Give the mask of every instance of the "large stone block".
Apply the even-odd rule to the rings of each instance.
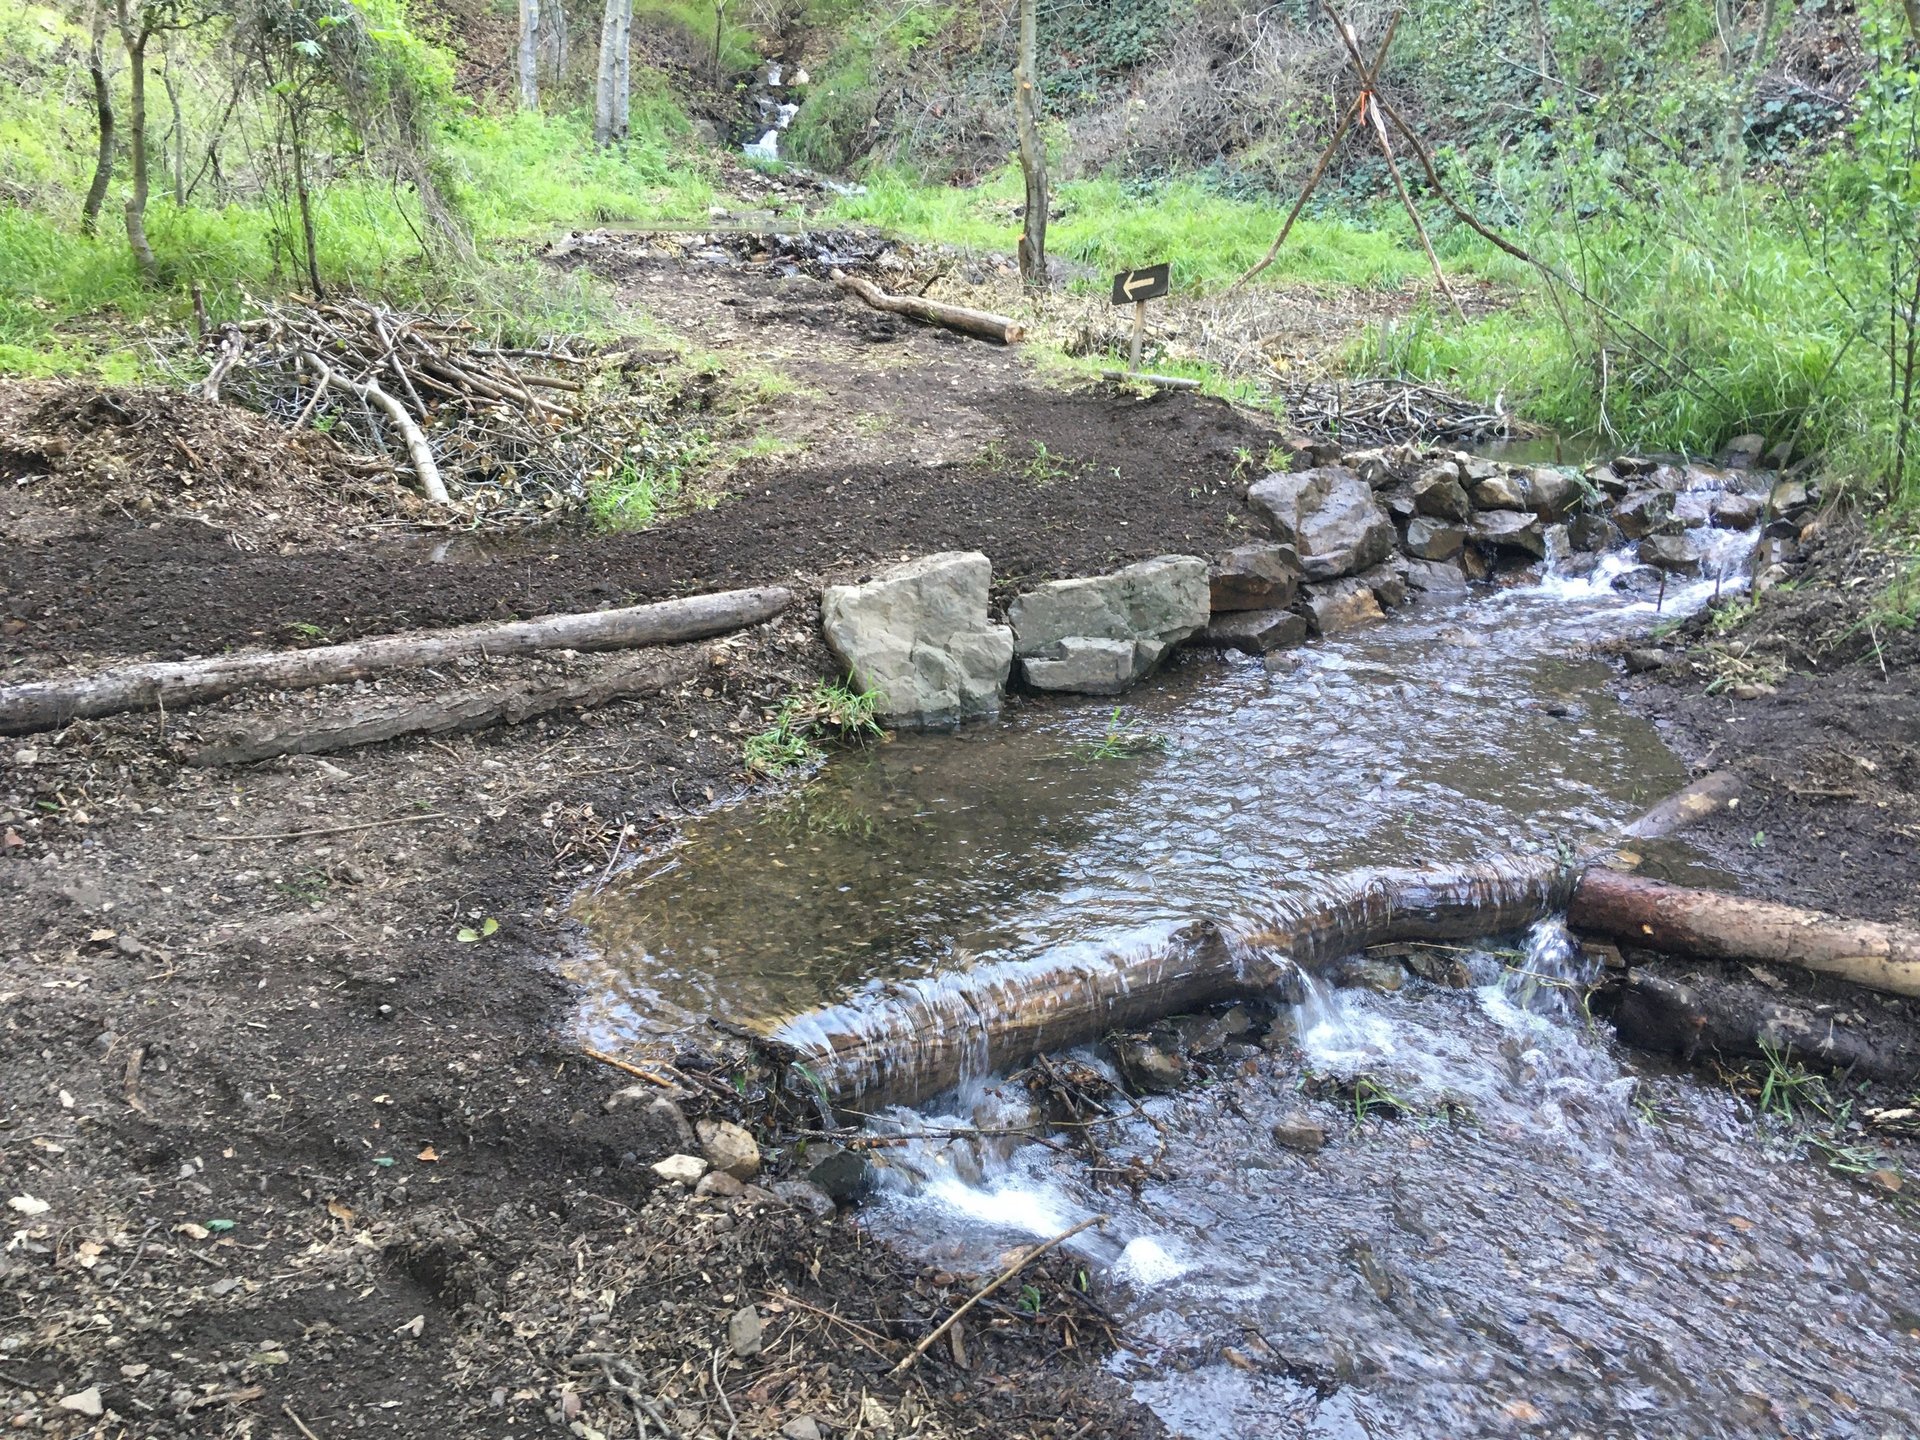
[[[1213,613],[1283,608],[1289,606],[1296,595],[1300,578],[1299,558],[1290,547],[1275,543],[1257,543],[1237,547],[1215,560],[1209,570],[1210,606]]]
[[[1307,637],[1307,621],[1302,615],[1286,609],[1234,610],[1217,616],[1200,632],[1189,641],[1188,645],[1237,650],[1245,653],[1262,655],[1301,644]]]
[[[1277,541],[1294,545],[1307,580],[1329,580],[1378,565],[1394,547],[1396,536],[1392,521],[1367,484],[1352,470],[1331,466],[1289,474],[1271,474],[1249,488],[1248,505],[1266,522]]]
[[[1098,694],[1117,694],[1147,674],[1171,648],[1205,626],[1211,613],[1207,562],[1193,556],[1163,556],[1105,575],[1049,583],[1018,597],[1010,608],[1015,647],[1026,679],[1034,688]]]
[[[856,687],[881,694],[876,713],[883,723],[898,727],[937,726],[997,713],[1014,655],[1011,629],[989,621],[987,608],[991,569],[988,557],[978,552],[947,552],[899,564],[862,585],[827,587],[822,598],[823,627],[830,650],[852,673]]]
[[[1350,578],[1305,586],[1301,605],[1314,635],[1330,636],[1368,624],[1382,621],[1385,617],[1372,588],[1362,579]]]

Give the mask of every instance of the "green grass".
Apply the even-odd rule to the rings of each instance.
[[[809,691],[788,696],[775,713],[771,726],[747,739],[743,746],[743,763],[750,774],[775,778],[824,758],[823,744],[856,745],[882,738],[885,733],[874,718],[881,696],[877,691],[857,692],[846,682],[818,683]]]
[[[712,454],[711,436],[697,428],[674,433],[656,432],[629,448],[618,465],[606,475],[588,481],[587,511],[596,528],[619,532],[644,529],[655,523],[665,509],[680,495],[688,478],[707,464]]]
[[[1222,290],[1266,253],[1282,215],[1274,206],[1226,197],[1197,180],[1180,179],[1144,189],[1108,177],[1067,182],[1056,189],[1047,245],[1052,254],[1088,265],[1102,274],[1163,261],[1172,265],[1174,285],[1184,290]],[[978,186],[962,189],[926,186],[898,171],[880,171],[868,178],[865,194],[840,197],[830,212],[837,218],[972,249],[1012,250],[1018,238],[1021,180],[1011,164]],[[1309,218],[1298,221],[1274,265],[1264,272],[1259,283],[1312,283],[1338,287],[1393,287],[1427,272],[1424,258],[1406,233],[1384,214],[1379,225]],[[1463,260],[1478,256],[1463,246]]]

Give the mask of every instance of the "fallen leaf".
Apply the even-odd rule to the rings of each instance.
[[[414,1316],[410,1321],[396,1327],[394,1334],[407,1333],[417,1338],[423,1334],[425,1323],[424,1314]]]
[[[210,1231],[205,1227],[193,1222],[185,1222],[175,1227],[175,1233],[180,1233],[194,1240],[207,1240],[210,1236]]]
[[[221,1233],[234,1229],[236,1222],[230,1219],[211,1219],[206,1223],[206,1227],[210,1232]]]
[[[8,1203],[10,1209],[29,1217],[35,1217],[45,1214],[52,1208],[50,1203],[28,1194],[21,1194],[10,1199]]]
[[[1897,1192],[1903,1189],[1903,1178],[1899,1172],[1890,1168],[1882,1168],[1872,1172],[1866,1177],[1871,1183],[1891,1192]]]
[[[439,1157],[434,1147],[428,1143],[419,1153],[416,1158],[422,1162],[437,1162]]]
[[[117,932],[109,928],[99,928],[90,932],[88,938],[90,943],[105,943],[116,938]]]
[[[350,1225],[355,1218],[356,1211],[338,1200],[330,1198],[327,1202],[326,1208],[330,1216]]]
[[[1530,1403],[1523,1400],[1513,1400],[1504,1407],[1504,1412],[1512,1419],[1522,1422],[1532,1422],[1541,1419],[1541,1412]]]

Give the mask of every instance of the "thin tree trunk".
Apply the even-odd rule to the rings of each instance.
[[[184,150],[185,131],[174,69],[174,47],[169,43],[163,46],[163,59],[162,80],[168,99],[171,117],[170,144],[174,203],[178,206],[185,206]]]
[[[120,27],[130,66],[130,95],[128,129],[132,174],[132,191],[124,206],[125,224],[130,248],[143,279],[150,283],[157,281],[158,267],[144,227],[144,217],[150,190],[146,119],[146,49],[151,32],[133,23],[125,0],[120,0]]]
[[[1025,336],[1024,327],[1010,318],[915,296],[897,296],[888,294],[866,280],[834,270],[831,277],[837,285],[853,294],[874,309],[902,315],[963,333],[1005,344],[1019,343]]]
[[[319,298],[325,296],[317,261],[317,240],[307,176],[304,143],[297,114],[290,103],[288,107],[289,131],[291,138],[291,160],[297,204],[300,218],[308,278],[314,297]]]
[[[616,52],[616,77],[614,97],[615,127],[617,138],[624,141],[630,134],[631,61],[631,36],[632,0],[622,0],[619,18],[619,40]]]
[[[632,0],[604,0],[596,81],[596,100],[594,137],[597,144],[605,146],[624,136],[627,110],[624,89],[628,75],[626,55]]]
[[[1018,248],[1018,264],[1023,285],[1030,290],[1046,289],[1048,281],[1045,241],[1049,204],[1045,149],[1039,126],[1039,95],[1037,81],[1037,0],[1021,0],[1019,63],[1015,77],[1015,98],[1019,153],[1025,188],[1025,207],[1022,233]]]
[[[1778,0],[1764,0],[1751,54],[1743,68],[1738,65],[1734,48],[1739,26],[1735,0],[1722,0],[1716,8],[1721,27],[1725,71],[1730,87],[1721,143],[1722,189],[1730,190],[1738,183],[1744,170],[1747,115],[1771,50]]]
[[[104,40],[108,13],[102,0],[97,0],[92,12],[88,63],[98,121],[98,144],[94,174],[83,204],[82,231],[92,237],[97,231],[98,218],[111,178],[115,148],[115,121],[111,87],[106,69]]]
[[[562,0],[546,0],[540,31],[542,58],[546,80],[549,85],[560,86],[564,84],[569,58],[569,18]]]
[[[722,54],[724,34],[724,22],[727,0],[714,0],[715,26],[713,45],[713,70],[714,81],[717,87],[723,77]]]
[[[520,0],[519,7],[520,26],[518,48],[518,71],[521,106],[529,111],[538,110],[540,102],[538,64],[540,49],[542,18],[540,0]]]
[[[396,670],[441,665],[464,657],[524,655],[552,649],[613,650],[700,640],[764,622],[783,612],[795,599],[791,590],[776,587],[711,593],[616,610],[571,614],[374,639],[302,650],[219,656],[187,661],[140,663],[83,676],[0,688],[0,734],[21,734],[55,728],[76,719],[163,707],[175,709],[251,688],[296,689],[353,681]]]

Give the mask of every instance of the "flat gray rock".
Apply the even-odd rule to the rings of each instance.
[[[1170,649],[1206,626],[1212,610],[1208,563],[1192,556],[1165,556],[1132,565],[1107,575],[1053,582],[1017,597],[1010,608],[1015,648],[1026,681],[1036,689],[1108,695],[1121,692],[1148,674]]]
[[[940,726],[998,713],[1013,657],[1012,631],[988,619],[988,594],[992,570],[987,556],[977,552],[947,552],[899,564],[861,585],[827,587],[821,601],[823,629],[830,650],[851,673],[857,689],[878,691],[877,719],[894,727]]]
[[[1248,504],[1267,525],[1276,540],[1294,546],[1307,580],[1330,580],[1375,566],[1390,553],[1398,539],[1390,517],[1365,481],[1345,467],[1330,466],[1301,472],[1270,474],[1249,488]]]

